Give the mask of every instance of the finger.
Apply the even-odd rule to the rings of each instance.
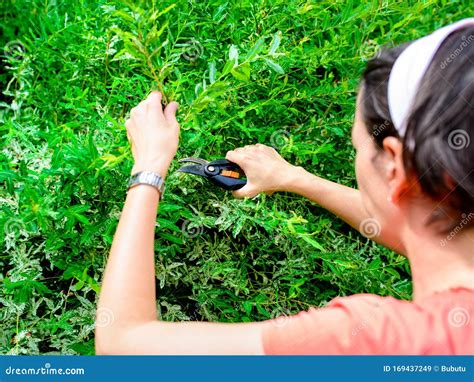
[[[135,143],[134,142],[130,133],[129,132],[128,128],[127,131],[127,138],[129,142],[133,156],[135,157],[136,151]]]
[[[248,182],[245,186],[238,190],[233,191],[232,193],[234,197],[239,199],[241,198],[248,197],[252,197],[258,194],[258,191],[249,183]]]
[[[161,92],[156,91],[152,91],[148,96],[146,100],[147,103],[151,104],[155,104],[159,103],[161,105],[162,96]]]
[[[127,119],[125,123],[125,125],[127,132],[127,136],[129,136],[129,132],[133,129],[133,125],[134,125],[131,119]]]
[[[162,95],[160,92],[154,91],[150,93],[150,94],[144,102],[145,102],[147,110],[151,110],[158,111],[159,115],[163,115]]]
[[[132,144],[133,147],[133,141],[131,133],[131,131],[133,127],[133,121],[132,123],[131,119],[127,119],[125,123],[127,137],[128,141]]]
[[[245,162],[247,157],[243,151],[238,149],[235,149],[237,150],[227,152],[226,157],[226,159],[237,164],[238,165],[243,168]]]
[[[177,102],[173,101],[167,105],[164,111],[164,115],[166,119],[172,126],[176,126],[179,125],[179,124],[176,118],[176,113],[179,107],[179,105]]]

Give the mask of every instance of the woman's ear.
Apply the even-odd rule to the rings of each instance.
[[[385,175],[387,180],[389,193],[388,198],[394,203],[398,202],[403,195],[407,193],[410,188],[410,184],[403,163],[403,144],[401,140],[395,137],[390,136],[385,138],[383,141],[383,147],[386,158],[384,165],[385,167]]]

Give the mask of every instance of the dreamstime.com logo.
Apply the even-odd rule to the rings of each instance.
[[[381,318],[380,315],[383,315],[383,309],[381,309],[386,303],[386,301],[381,299],[381,300],[376,302],[372,304],[373,309],[370,312],[370,321],[371,319],[373,324],[373,322],[378,320]],[[371,322],[369,322],[369,320],[362,320],[355,325],[351,333],[353,337],[357,336],[360,333],[366,330],[371,328]]]
[[[381,124],[377,124],[373,125],[372,134],[375,138],[376,137],[382,133],[390,126],[390,122],[386,120]]]
[[[204,51],[204,49],[200,42],[194,39],[192,39],[183,44],[178,44],[183,47],[182,48],[182,54],[181,56],[185,59],[191,62],[193,62],[199,59],[202,55]]]
[[[24,231],[26,227],[24,222],[18,219],[14,218],[9,218],[4,224],[4,231],[5,235],[10,235],[15,236],[15,235]]]
[[[360,58],[365,61],[368,61],[378,54],[378,52],[380,47],[378,43],[376,41],[372,40],[367,40],[360,46],[359,51]]]
[[[194,222],[189,220],[185,220],[182,224],[181,228],[182,234],[186,237],[190,239],[196,238],[202,234],[204,229],[203,225]]]
[[[463,327],[468,325],[470,321],[470,315],[467,309],[460,307],[456,307],[452,309],[451,309],[448,314],[448,321],[451,326],[458,328]]]
[[[19,368],[10,366],[4,369],[5,375],[85,375],[85,368],[53,368],[50,363],[45,363],[45,365],[41,367],[33,368],[34,367],[28,368],[23,367]]]
[[[467,131],[466,131],[462,129],[456,129],[452,131],[451,131],[449,135],[448,136],[448,144],[451,149],[456,150],[461,150],[467,148],[470,144],[470,137]]]
[[[474,35],[470,35],[468,36],[463,36],[462,39],[463,40],[461,44],[453,51],[450,54],[440,65],[440,69],[444,69],[461,54],[461,52],[471,44],[474,40]]]
[[[281,129],[272,133],[270,140],[271,146],[275,148],[275,149],[279,149],[286,145],[288,142],[291,135],[286,129]]]
[[[109,326],[113,324],[115,320],[115,318],[114,314],[112,310],[108,308],[98,308],[96,312],[95,327],[103,328]]]
[[[360,224],[359,226],[359,230],[363,236],[367,237],[368,238],[373,238],[379,235],[381,231],[381,226],[377,219],[371,218],[367,218],[369,219],[364,219]]]
[[[455,237],[462,229],[465,226],[470,222],[470,220],[474,218],[474,213],[470,212],[472,213],[466,214],[462,214],[461,217],[463,218],[459,224],[443,239],[440,241],[440,245],[443,247],[447,245],[447,243]]]
[[[24,46],[21,41],[15,40],[7,43],[4,47],[4,56],[13,60],[16,61],[22,60],[24,58],[26,50]]]
[[[285,326],[291,321],[292,317],[291,313],[288,309],[284,309],[278,308],[280,309],[275,309],[271,314],[271,322],[273,326],[278,327],[283,327]]]

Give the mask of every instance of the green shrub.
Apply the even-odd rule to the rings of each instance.
[[[468,2],[428,2],[264,1],[128,1],[11,0],[1,2],[2,43],[5,47],[1,74],[0,129],[2,146],[0,156],[1,207],[0,302],[0,353],[19,354],[59,353],[66,354],[92,354],[95,306],[105,263],[125,197],[126,183],[132,164],[124,124],[128,111],[154,87],[164,91],[168,99],[180,102],[181,142],[177,157],[196,156],[212,159],[223,157],[229,149],[258,142],[276,146],[287,160],[333,181],[355,187],[350,136],[358,80],[366,61],[380,45],[416,38],[448,22],[461,18]],[[295,195],[283,193],[241,201],[199,179],[175,172],[176,161],[167,180],[167,191],[157,220],[156,243],[157,306],[164,320],[207,320],[232,322],[262,320],[324,304],[336,296],[367,292],[407,299],[412,295],[408,261],[363,237],[323,209]]]

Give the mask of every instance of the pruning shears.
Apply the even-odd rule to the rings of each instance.
[[[199,158],[190,157],[179,160],[180,163],[190,162],[195,164],[181,167],[178,171],[204,177],[208,179],[216,185],[226,190],[237,190],[243,187],[248,182],[245,178],[245,174],[241,168],[236,164],[225,159],[220,159],[209,162],[209,161]]]

